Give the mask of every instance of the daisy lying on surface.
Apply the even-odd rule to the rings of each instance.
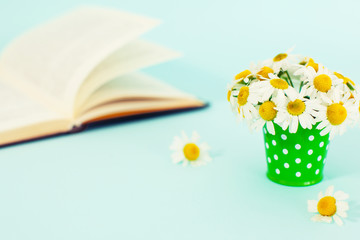
[[[318,195],[318,200],[308,200],[308,211],[314,213],[318,213],[310,219],[316,221],[330,223],[334,220],[339,226],[343,225],[341,218],[347,218],[347,213],[345,212],[349,210],[348,202],[344,201],[348,199],[349,195],[341,191],[334,192],[334,186],[329,186],[326,191],[324,195],[321,191]]]
[[[275,134],[274,123],[280,126],[284,131],[288,129],[289,133],[296,133],[300,124],[303,129],[311,129],[316,126],[317,129],[322,130],[320,135],[325,135],[329,133],[331,140],[336,134],[341,134],[346,130],[346,126],[353,125],[359,118],[359,102],[360,98],[358,88],[353,81],[339,73],[331,71],[322,65],[315,62],[312,58],[302,57],[295,55],[291,55],[289,50],[288,52],[279,54],[272,59],[261,62],[237,74],[228,88],[227,98],[231,105],[234,112],[238,113],[239,119],[245,119],[252,129],[262,129],[265,125],[270,134]]]
[[[195,166],[199,166],[204,165],[212,160],[208,152],[210,148],[207,143],[199,143],[200,136],[194,131],[190,139],[183,131],[180,136],[175,136],[173,142],[170,147],[170,150],[173,150],[172,158],[174,163],[180,163],[184,166],[189,165]]]

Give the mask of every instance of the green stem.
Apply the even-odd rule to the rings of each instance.
[[[289,80],[291,86],[294,87],[293,83],[289,74],[287,70],[285,72]]]
[[[350,90],[354,91],[355,90],[351,83],[347,82],[346,84],[349,88]]]
[[[300,93],[304,84],[304,81],[301,81],[299,91]]]

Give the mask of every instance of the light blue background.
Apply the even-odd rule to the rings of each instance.
[[[250,134],[246,126],[239,125],[230,111],[226,99],[226,84],[251,61],[266,59],[297,44],[295,52],[312,56],[332,69],[341,71],[357,81],[359,77],[360,1],[224,1],[159,0],[149,1],[99,1],[89,3],[115,7],[161,19],[165,23],[144,37],[145,38],[184,52],[184,58],[144,70],[150,74],[209,101],[211,106],[204,110],[120,124],[7,148],[0,150],[0,240],[97,239],[167,239],[358,239],[360,223],[360,187],[359,128],[349,131],[344,136],[336,138],[331,144],[325,171],[325,178],[319,185],[303,188],[284,187],[271,182],[265,178],[266,166],[261,133]],[[30,1],[0,0],[0,49],[23,31],[50,18],[85,2],[70,0],[55,1],[36,0]],[[182,131],[197,130],[205,141],[212,146],[213,163],[201,168],[185,168],[172,164],[168,148],[174,136]],[[320,190],[325,190],[330,184],[350,194],[350,211],[343,227],[332,224],[310,222],[311,214],[307,212],[307,199],[315,199]]]

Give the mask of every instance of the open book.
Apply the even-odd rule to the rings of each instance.
[[[137,39],[139,36],[157,25],[159,21],[115,10],[92,7],[83,7],[31,30],[11,43],[0,56],[0,145],[4,145],[78,130],[90,123],[109,119],[155,112],[160,112],[181,109],[201,107],[205,104],[194,97],[146,75],[134,72],[145,67],[175,58],[178,53],[157,45]]]

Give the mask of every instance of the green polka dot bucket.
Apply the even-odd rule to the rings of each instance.
[[[304,129],[299,125],[298,131],[295,133],[291,133],[287,130],[284,130],[276,124],[274,124],[275,131],[275,135],[270,134],[265,125],[263,129],[266,154],[266,158],[268,169],[267,176],[270,180],[279,184],[290,186],[307,186],[315,184],[321,181],[323,177],[323,170],[326,159],[329,143],[329,134],[322,136],[320,134],[320,130],[316,130],[316,125],[311,129]]]

